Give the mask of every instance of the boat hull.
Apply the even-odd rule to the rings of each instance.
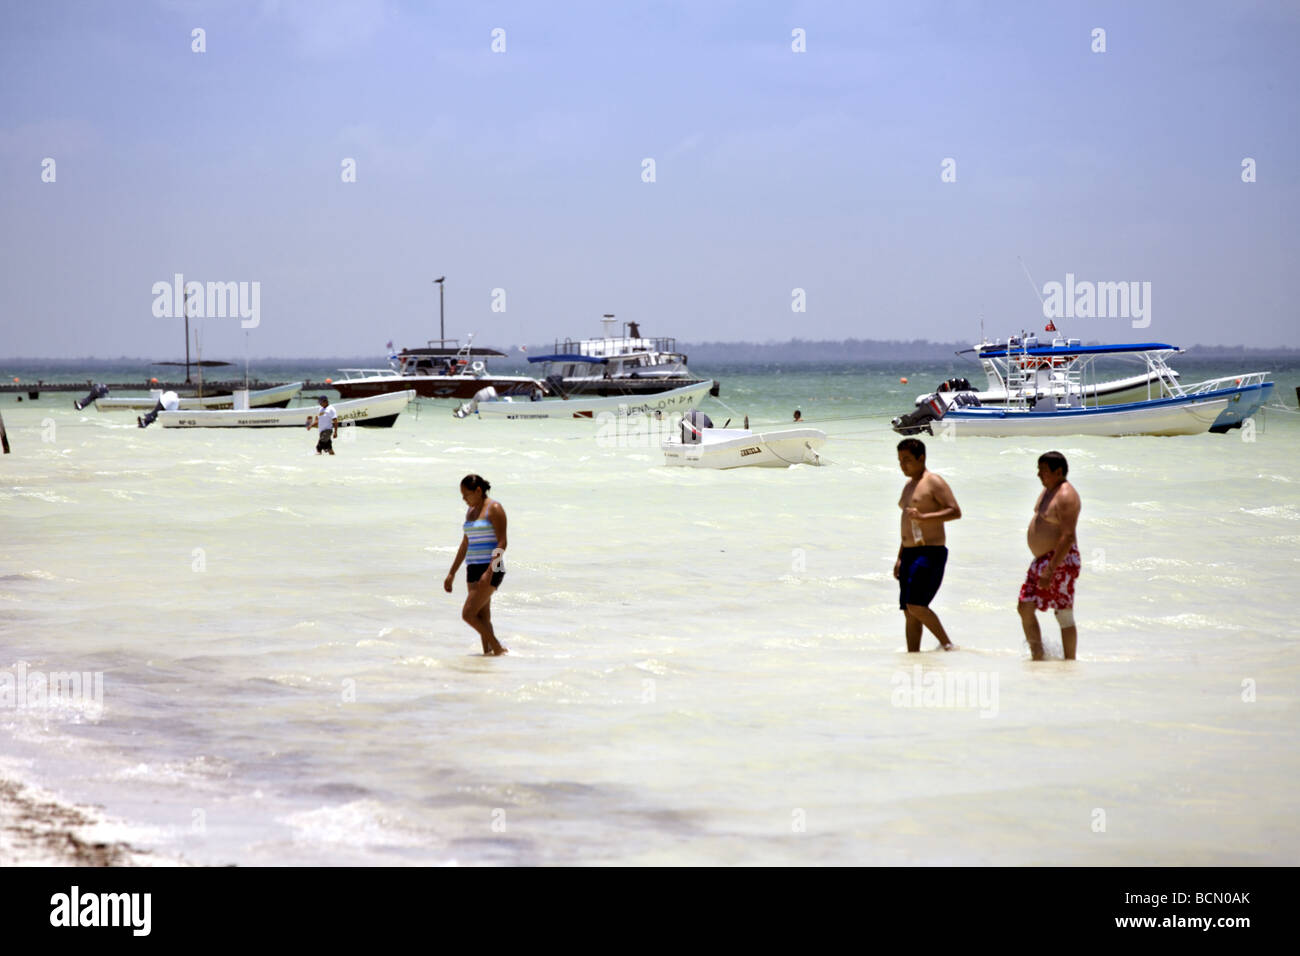
[[[1195,395],[1122,405],[1048,411],[1020,410],[1012,408],[953,408],[930,425],[951,437],[1020,437],[1084,435],[1115,437],[1138,435],[1167,436],[1205,433],[1218,423],[1223,424],[1218,430],[1234,427],[1258,409],[1272,392],[1273,382],[1220,390],[1203,395]]]
[[[668,440],[661,444],[666,466],[718,469],[730,469],[742,467],[764,467],[785,468],[795,464],[820,464],[818,451],[827,439],[824,432],[809,427],[768,431],[753,431],[742,429],[703,429],[703,440],[697,444]]]
[[[478,403],[475,412],[468,416],[506,420],[593,418],[599,415],[627,416],[645,414],[683,412],[694,407],[709,394],[713,383],[705,381],[681,388],[646,396],[619,395],[606,397],[593,396],[565,399],[546,399],[539,401],[491,401]]]
[[[397,375],[349,380],[336,380],[330,384],[345,399],[365,398],[401,390],[414,390],[420,397],[442,399],[471,399],[484,388],[491,386],[503,394],[519,387],[543,389],[542,384],[533,379],[521,376],[485,376],[481,378],[468,374],[452,376],[437,376]]]
[[[249,404],[251,408],[286,408],[289,402],[301,394],[304,383],[298,382],[276,387],[249,392]],[[158,405],[158,397],[151,395],[142,397],[101,398],[94,401],[97,411],[125,410],[150,411]],[[179,410],[209,409],[214,410],[233,409],[234,396],[230,394],[212,396],[179,398]]]
[[[1131,403],[1169,395],[1161,384],[1160,374],[1154,372],[1143,374],[1083,387],[1083,395],[1086,402],[1104,405]],[[975,396],[983,405],[1005,405],[1008,400],[1008,392],[1004,389],[973,392]],[[919,396],[914,404],[919,405],[929,396]],[[1026,390],[1026,394],[1032,394],[1032,390]]]
[[[625,397],[650,395],[670,391],[693,385],[704,384],[715,389],[716,383],[706,380],[698,380],[690,378],[656,377],[649,376],[637,378],[623,377],[606,379],[594,378],[568,378],[561,380],[560,389],[568,395],[617,396]],[[715,398],[718,393],[714,391]]]
[[[295,408],[279,409],[165,411],[158,414],[158,422],[165,428],[198,428],[209,427],[232,428],[304,428],[317,413],[318,406],[300,406]],[[340,425],[353,425],[365,427],[391,427],[399,415],[416,396],[415,390],[404,390],[370,398],[341,401],[334,404]]]

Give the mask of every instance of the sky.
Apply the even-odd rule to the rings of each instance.
[[[1297,172],[1300,9],[1298,2],[978,3],[555,2],[467,3],[312,0],[4,3],[0,15],[0,357],[180,357],[185,343],[180,307],[159,303],[156,282],[243,283],[258,294],[256,316],[193,319],[205,358],[365,356],[439,337],[436,277],[446,275],[446,336],[500,346],[598,334],[603,312],[683,342],[858,338],[971,342],[1043,323],[1040,295],[1051,282],[1139,283],[1148,313],[1073,316],[1056,327],[1084,340],[1300,346],[1294,285],[1300,256],[1300,176]]]

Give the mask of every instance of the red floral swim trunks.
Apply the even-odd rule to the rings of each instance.
[[[1065,610],[1073,608],[1074,586],[1081,569],[1081,557],[1076,545],[1072,543],[1069,553],[1057,567],[1047,587],[1040,587],[1039,580],[1042,571],[1046,569],[1054,553],[1050,551],[1034,560],[1029,567],[1025,581],[1020,589],[1019,598],[1020,603],[1034,603],[1039,611],[1051,609]]]

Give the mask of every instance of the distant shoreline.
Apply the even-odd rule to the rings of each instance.
[[[926,341],[844,340],[794,340],[784,342],[678,342],[676,347],[694,363],[758,363],[807,364],[833,362],[840,363],[895,363],[899,361],[946,361],[972,346],[969,342],[936,343]],[[1251,357],[1290,358],[1300,359],[1300,347],[1259,348],[1255,347],[1196,344],[1184,347],[1185,358],[1193,361]],[[92,357],[64,358],[20,357],[0,357],[0,363],[37,365],[54,370],[72,371],[126,363],[142,365],[156,364],[158,360],[142,357],[123,356],[112,358]],[[366,356],[326,357],[279,356],[251,359],[250,366],[260,367],[314,363],[329,367],[382,366],[385,358],[373,354]],[[495,360],[502,364],[523,363],[528,355],[548,354],[553,344],[529,345],[521,352],[518,344],[492,346],[506,353],[506,358]],[[1083,344],[1101,344],[1086,339]]]

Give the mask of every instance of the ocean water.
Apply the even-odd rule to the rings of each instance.
[[[15,452],[0,458],[0,671],[102,673],[102,707],[0,707],[3,767],[125,822],[112,837],[199,863],[289,864],[1290,864],[1297,859],[1297,581],[1300,576],[1300,420],[1270,409],[1252,435],[1057,439],[1081,496],[1078,662],[1029,662],[1014,605],[1030,557],[1023,536],[1037,491],[1036,458],[1048,445],[1012,439],[927,440],[930,466],[951,483],[965,516],[948,526],[949,570],[934,606],[962,651],[906,655],[892,566],[897,549],[899,473],[888,419],[961,366],[700,367],[723,383],[722,401],[704,406],[715,421],[787,422],[794,407],[829,434],[824,466],[718,472],[669,469],[644,435],[601,435],[596,423],[456,421],[447,402],[413,406],[392,429],[345,429],[335,458],[317,458],[306,430],[139,430],[128,413],[75,412],[67,392],[0,404]],[[509,514],[508,572],[492,614],[509,656],[486,660],[459,615],[464,573],[453,597],[440,587],[461,535],[460,477],[483,473]],[[1268,368],[1292,409],[1300,368],[1247,361]],[[1182,364],[1186,380],[1247,370]],[[329,375],[307,363],[263,376]],[[1041,616],[1048,646],[1060,655],[1055,622]]]

